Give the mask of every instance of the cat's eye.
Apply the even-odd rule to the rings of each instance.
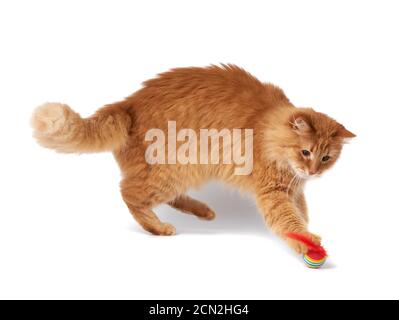
[[[322,157],[322,161],[325,162],[331,159],[331,157],[327,155]]]
[[[306,150],[303,150],[301,151],[303,156],[308,157],[306,156],[310,156],[310,151]]]

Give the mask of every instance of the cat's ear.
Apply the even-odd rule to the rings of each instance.
[[[310,120],[307,116],[302,114],[297,114],[299,115],[294,115],[291,117],[290,124],[291,128],[297,133],[300,134],[304,134],[309,133],[312,129],[310,125]]]
[[[338,136],[345,139],[355,138],[357,136],[348,130],[343,126],[342,126],[338,132]]]
[[[353,138],[357,136],[351,132],[348,130],[342,125],[338,123],[337,131],[331,136],[334,137],[341,139],[343,143],[347,143]]]
[[[347,143],[353,138],[357,136],[351,132],[344,127],[345,126],[341,125],[337,133],[337,136],[342,139],[343,143]]]

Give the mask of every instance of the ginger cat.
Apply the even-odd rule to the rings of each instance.
[[[145,230],[157,235],[175,235],[175,228],[170,224],[160,221],[152,209],[160,204],[166,203],[175,208],[203,219],[212,220],[216,215],[207,205],[185,195],[189,188],[198,187],[213,179],[218,179],[251,193],[256,197],[258,207],[269,227],[299,253],[306,253],[307,248],[299,242],[285,238],[288,231],[308,235],[315,243],[320,244],[320,237],[307,231],[308,215],[303,189],[305,183],[310,177],[319,176],[337,161],[345,140],[356,136],[342,125],[326,115],[307,108],[295,108],[281,89],[271,84],[264,84],[239,67],[232,65],[223,65],[204,68],[186,68],[174,69],[144,83],[143,88],[124,100],[101,108],[93,116],[83,119],[66,104],[48,103],[36,109],[31,120],[35,137],[42,146],[66,153],[76,153],[112,151],[122,171],[121,194],[132,215]],[[245,147],[245,152],[251,152],[253,165],[245,174],[236,174],[235,163],[204,163],[199,161],[201,155],[210,151],[215,156],[215,150],[208,149],[199,151],[200,155],[187,162],[149,163],[147,155],[150,143],[147,136],[150,129],[157,128],[166,133],[172,120],[178,128],[187,128],[185,132],[198,133],[205,128],[221,130],[250,129],[252,140]],[[157,151],[159,157],[163,151],[170,156],[176,141],[165,141],[165,146]],[[217,148],[216,155],[224,156],[223,146],[230,141],[221,134],[216,139],[223,138],[223,145]],[[199,145],[190,141],[191,151],[199,150]],[[181,145],[186,140],[180,139],[176,145]],[[243,153],[241,149],[232,153]]]

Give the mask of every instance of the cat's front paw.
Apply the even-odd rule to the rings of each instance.
[[[289,246],[295,251],[300,254],[305,254],[308,252],[308,248],[306,245],[299,241],[293,239],[287,238],[286,240]],[[302,234],[309,238],[313,243],[317,245],[321,245],[322,239],[321,237],[315,234],[308,232],[303,232]]]
[[[316,244],[317,245],[321,245],[322,239],[319,235],[308,232],[308,233],[304,234],[307,235],[312,241],[312,242]]]

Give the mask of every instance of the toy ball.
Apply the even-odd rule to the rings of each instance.
[[[317,269],[322,267],[326,261],[327,257],[327,253],[325,249],[320,245],[315,244],[308,236],[300,234],[294,233],[287,233],[287,237],[301,242],[308,247],[308,253],[304,254],[303,259],[307,267],[314,269]]]
[[[304,254],[303,258],[305,263],[308,267],[313,269],[317,269],[323,266],[326,260],[326,256],[323,255],[316,251],[309,250],[307,254]]]

